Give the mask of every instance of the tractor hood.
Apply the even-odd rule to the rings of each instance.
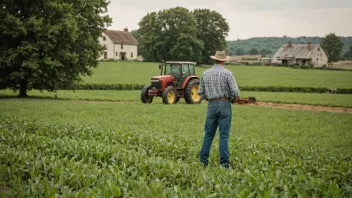
[[[158,76],[154,76],[150,79],[153,80],[167,80],[165,79],[170,80],[174,80],[174,76],[172,75],[162,75]]]

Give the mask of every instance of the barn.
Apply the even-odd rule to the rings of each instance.
[[[309,43],[305,44],[293,44],[290,42],[287,44],[285,44],[280,47],[273,57],[272,64],[274,64],[286,66],[311,66],[318,67],[327,66],[328,64],[328,56],[320,44],[313,44]]]

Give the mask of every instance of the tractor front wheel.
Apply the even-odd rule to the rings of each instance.
[[[176,90],[172,87],[169,87],[165,88],[165,89],[162,94],[162,100],[164,104],[172,104],[176,103],[177,98],[177,94]]]
[[[141,93],[141,101],[144,103],[152,103],[153,99],[153,96],[149,96],[148,93],[149,89],[150,91],[150,86],[146,85],[145,85],[142,90]]]
[[[201,97],[198,93],[199,86],[200,82],[199,79],[193,79],[188,82],[184,91],[185,99],[186,103],[191,104],[197,104],[201,103]]]

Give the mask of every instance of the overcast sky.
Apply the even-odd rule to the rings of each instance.
[[[253,37],[258,37],[281,36],[285,35],[293,37],[302,36],[318,36],[322,37],[331,32],[335,32],[338,36],[352,36],[352,0],[175,0],[172,2],[164,0],[110,0],[108,13],[113,20],[112,25],[107,29],[122,30],[126,27],[130,30],[134,30],[139,28],[138,24],[142,17],[151,12],[169,8],[173,8],[178,6],[187,8],[191,10],[198,8],[205,8],[219,12],[226,20],[230,27],[230,29],[227,40],[245,39]]]

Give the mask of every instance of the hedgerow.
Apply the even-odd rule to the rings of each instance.
[[[274,86],[239,86],[240,90],[245,91],[251,91],[274,92],[290,92],[313,93],[326,93],[347,94],[352,94],[352,88],[340,88],[334,89],[319,87],[296,87]],[[78,84],[74,86],[65,89],[88,90],[140,90],[145,86],[142,84],[100,84],[86,83],[84,84]]]

